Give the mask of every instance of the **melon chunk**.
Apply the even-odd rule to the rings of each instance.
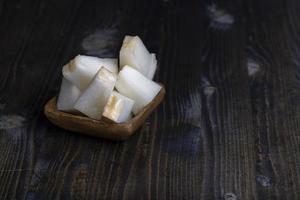
[[[95,76],[90,84],[87,88],[78,99],[75,104],[74,108],[89,117],[95,119],[101,119],[102,113],[103,115],[104,108],[107,103],[115,85],[117,77],[117,75],[111,72],[105,68],[103,66]]]
[[[94,57],[90,56],[78,55],[67,65],[63,66],[62,72],[64,77],[71,82],[80,89],[82,90],[86,89],[92,80],[95,75],[99,70],[102,66],[103,67],[107,69],[111,72],[117,74],[118,72],[118,63],[117,59],[111,58],[102,58]]]
[[[161,86],[153,81],[149,79],[139,72],[133,68],[129,66],[124,66],[122,70],[119,72],[118,79],[116,83],[116,88],[121,94],[126,96],[130,98],[135,101],[133,108],[133,113],[136,114],[143,109],[146,105],[152,101],[159,92],[161,88]]]
[[[105,105],[103,116],[117,123],[121,123],[126,121],[131,118],[131,113],[134,103],[135,102],[131,99],[127,97],[122,95],[119,93],[115,91],[113,91],[110,97],[106,106]]]

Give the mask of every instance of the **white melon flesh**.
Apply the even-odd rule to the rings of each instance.
[[[120,52],[119,59],[120,57],[120,65],[121,69],[126,65],[128,65],[134,68],[144,75],[150,79],[152,79],[154,75],[156,68],[156,61],[155,54],[150,54],[140,38],[137,36],[125,36]]]
[[[67,79],[63,78],[61,84],[59,94],[58,96],[56,105],[58,110],[69,112],[76,112],[76,111],[73,107],[75,103],[79,96],[80,96],[81,92],[78,88],[69,81]]]
[[[157,67],[157,62],[156,55],[153,53],[151,53],[151,63],[150,63],[147,77],[152,80],[155,74]]]
[[[130,119],[131,115],[132,108],[134,104],[134,101],[131,99],[127,97],[122,95],[119,93],[115,91],[113,91],[110,97],[106,106],[105,105],[103,116],[117,123],[122,123]]]
[[[124,66],[122,70],[120,71],[116,85],[117,90],[122,94],[130,98],[135,101],[133,108],[133,113],[136,114],[142,110],[146,105],[152,101],[159,92],[161,88],[162,87],[158,84],[149,79],[139,72],[133,68],[129,66]]]
[[[64,66],[62,72],[64,77],[74,84],[75,85],[82,90],[86,89],[87,87],[90,83],[95,75],[99,70],[102,67],[104,67],[113,73],[117,74],[118,70],[118,60],[114,58],[102,58],[94,57],[90,56],[78,55],[67,65]]]
[[[117,77],[117,75],[111,72],[105,68],[101,68],[97,74],[95,76],[90,84],[87,88],[78,99],[75,104],[74,108],[87,116],[91,118],[97,119],[101,119],[102,113],[103,115],[104,108],[107,103],[115,85]]]

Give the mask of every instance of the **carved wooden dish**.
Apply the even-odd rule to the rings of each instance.
[[[162,88],[155,98],[141,111],[135,116],[130,120],[124,123],[115,123],[104,119],[98,120],[92,119],[88,117],[79,115],[72,114],[64,112],[57,110],[56,101],[56,97],[54,97],[48,101],[44,108],[44,113],[49,121],[61,128],[75,132],[97,137],[115,140],[125,140],[135,132],[143,124],[146,119],[162,101],[165,94],[165,90],[164,86],[160,84]]]

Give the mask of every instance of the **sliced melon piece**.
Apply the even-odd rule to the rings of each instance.
[[[99,70],[102,67],[104,67],[113,73],[117,74],[118,72],[118,60],[114,58],[102,58],[94,57],[90,56],[78,55],[67,65],[64,66],[62,72],[64,77],[74,84],[75,85],[82,90],[86,89],[87,87],[90,83],[95,75]]]
[[[135,102],[131,99],[127,97],[122,95],[119,93],[115,91],[113,91],[110,97],[106,106],[105,105],[103,116],[117,123],[121,123],[126,121],[131,118],[131,113],[134,103]]]
[[[117,77],[117,75],[102,67],[99,71],[95,76],[90,84],[87,88],[78,99],[75,104],[74,108],[87,116],[91,118],[97,119],[101,119],[102,113],[103,115],[104,108],[107,103],[115,85]]]
[[[129,66],[124,66],[122,70],[120,71],[116,85],[117,90],[122,94],[130,98],[135,101],[133,108],[133,113],[136,114],[140,111],[149,103],[153,100],[158,93],[160,91],[161,87],[160,85],[150,80],[142,74],[133,68]]]
[[[71,112],[76,112],[76,111],[73,107],[76,101],[81,94],[81,93],[80,89],[75,86],[70,82],[64,78],[63,77],[61,85],[60,90],[57,101],[57,109],[62,111]]]
[[[151,63],[150,63],[148,72],[147,77],[152,80],[155,74],[157,67],[157,62],[156,55],[153,53],[151,53]]]
[[[154,75],[156,68],[156,61],[155,54],[150,54],[140,38],[137,36],[125,36],[119,55],[120,61],[120,65],[121,69],[126,65],[128,65],[134,68],[144,75],[150,79],[152,79]]]

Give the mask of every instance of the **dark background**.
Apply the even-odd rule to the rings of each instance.
[[[188,199],[250,199],[300,199],[300,11],[300,0],[229,0],[225,1],[167,0],[154,1],[140,0],[117,1],[113,0],[0,0],[0,199]],[[122,40],[125,34],[139,35],[151,52],[157,52],[159,66],[155,79],[165,84],[167,92],[165,100],[137,133],[125,142],[115,142],[74,134],[53,126],[43,115],[43,105],[53,96],[57,94],[62,76],[61,67],[79,53],[107,57],[116,57]]]

